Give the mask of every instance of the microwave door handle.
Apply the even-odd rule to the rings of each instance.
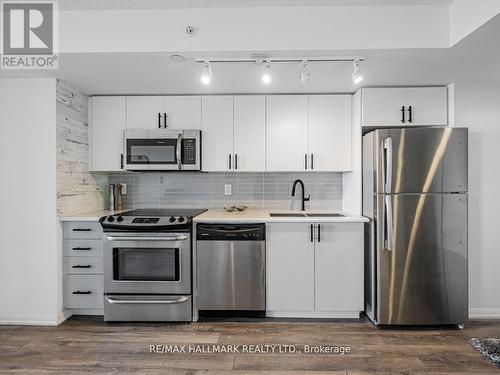
[[[181,152],[182,140],[182,134],[178,134],[177,142],[176,155],[177,160],[178,164],[178,169],[181,170],[182,168]]]

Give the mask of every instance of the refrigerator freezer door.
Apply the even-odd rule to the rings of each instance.
[[[412,325],[423,324],[463,324],[467,319],[468,314],[467,261],[467,194],[398,194],[396,195],[377,195],[376,217],[377,299],[376,320],[378,324]]]
[[[467,183],[467,153],[468,133],[467,128],[442,128],[432,127],[430,128],[381,129],[374,132],[373,149],[374,176],[376,180],[373,185],[376,193],[416,193],[439,192],[464,192],[468,190]]]

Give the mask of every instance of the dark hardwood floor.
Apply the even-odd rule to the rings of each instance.
[[[0,373],[47,374],[52,373],[71,374],[75,373],[114,374],[138,373],[148,374],[222,374],[234,372],[241,374],[331,374],[356,375],[377,373],[382,374],[499,374],[500,370],[477,353],[467,341],[472,337],[500,337],[500,321],[482,321],[470,322],[464,330],[448,329],[408,330],[376,329],[368,321],[350,322],[270,321],[252,322],[205,322],[189,324],[171,324],[123,323],[107,324],[97,317],[73,317],[58,327],[12,326],[0,326]],[[160,354],[150,353],[150,345],[175,345],[215,345],[226,348],[225,344],[236,345],[242,350],[243,345],[290,344],[298,351],[304,351],[304,345],[350,346],[351,353],[343,355],[329,354],[259,354],[229,353],[209,354],[190,353]]]

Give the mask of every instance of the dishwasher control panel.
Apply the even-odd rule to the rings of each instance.
[[[201,240],[212,241],[265,241],[265,224],[197,224],[196,231],[196,238],[199,242]]]

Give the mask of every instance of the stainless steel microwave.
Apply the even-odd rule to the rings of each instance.
[[[201,130],[195,129],[184,129],[179,130],[165,129],[146,130],[138,129],[132,129],[124,131],[124,156],[123,169],[132,171],[157,170],[166,170],[197,171],[201,170]]]

